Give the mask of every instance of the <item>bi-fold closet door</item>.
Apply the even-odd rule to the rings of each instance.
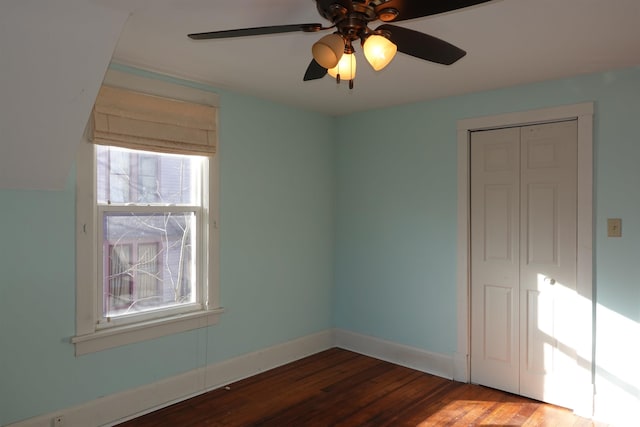
[[[571,312],[576,298],[577,234],[577,121],[551,123],[472,132],[470,141],[471,165],[471,382],[481,384],[572,408],[577,360],[574,342],[575,318]]]

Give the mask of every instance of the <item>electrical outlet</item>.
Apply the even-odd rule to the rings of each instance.
[[[621,219],[619,218],[609,218],[607,221],[608,237],[621,237]]]
[[[57,416],[55,416],[52,420],[52,426],[55,427],[64,427],[65,423],[64,422],[64,417],[61,415]]]

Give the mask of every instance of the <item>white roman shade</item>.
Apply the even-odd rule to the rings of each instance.
[[[108,86],[102,86],[95,103],[92,118],[93,125],[90,139],[96,144],[116,146],[133,149],[180,154],[212,156],[216,152],[217,130],[217,108],[212,106],[176,100]]]

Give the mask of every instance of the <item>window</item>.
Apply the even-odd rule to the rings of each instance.
[[[99,322],[100,328],[111,323],[128,323],[143,313],[148,317],[164,316],[175,311],[188,311],[200,306],[198,282],[197,248],[201,246],[199,229],[202,216],[202,191],[207,189],[202,183],[205,167],[206,157],[153,153],[115,147],[95,146],[97,195],[98,237],[101,242],[99,252],[99,280],[103,284],[98,293],[100,297],[101,316]]]
[[[79,231],[77,235],[77,333],[73,340],[77,355],[214,324],[222,310],[218,305],[218,264],[216,208],[214,201],[217,188],[216,160],[209,143],[212,139],[207,128],[204,147],[193,147],[192,135],[200,131],[171,130],[171,125],[146,133],[148,128],[157,126],[157,119],[149,120],[149,102],[177,102],[133,92],[107,89],[101,91],[94,109],[93,143],[83,143],[79,151],[77,179],[77,216]],[[126,102],[119,106],[117,115],[102,107]],[[161,105],[163,121],[173,104]],[[126,116],[131,104],[135,111],[130,119]],[[118,122],[123,116],[129,120],[124,127]],[[183,115],[184,102],[175,105]],[[106,114],[105,124],[100,124],[101,114]],[[146,111],[141,115],[139,106],[143,104]],[[181,141],[182,135],[187,135],[188,142]],[[181,127],[186,120],[180,116]],[[147,120],[141,125],[140,116]]]

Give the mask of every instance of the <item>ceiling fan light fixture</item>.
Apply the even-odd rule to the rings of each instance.
[[[339,74],[341,80],[348,80],[350,81],[354,79],[356,74],[356,61],[354,53],[345,53],[341,58],[336,66],[328,69],[327,71],[329,75],[337,79]]]
[[[375,71],[379,71],[386,67],[393,59],[397,51],[397,46],[384,36],[375,34],[370,36],[364,41],[363,48],[364,56]]]
[[[312,46],[312,54],[317,63],[325,68],[330,69],[336,67],[343,56],[345,48],[345,42],[342,36],[336,33],[334,33],[323,37]]]
[[[394,20],[398,17],[399,13],[398,9],[392,8],[385,8],[378,12],[378,17],[381,21],[386,22],[390,22]]]

